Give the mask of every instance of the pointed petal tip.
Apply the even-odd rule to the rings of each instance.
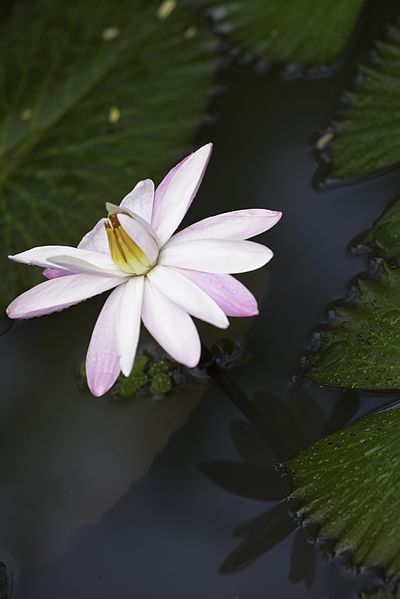
[[[7,307],[5,311],[8,318],[13,319],[17,318],[13,313],[12,308],[11,310],[11,305]]]
[[[218,328],[226,330],[230,326],[230,322],[229,322],[228,318],[225,317],[224,321],[218,326]]]
[[[115,382],[115,377],[105,372],[104,375],[99,375],[94,377],[90,377],[87,372],[87,384],[90,392],[94,397],[98,398],[104,396],[111,388]]]
[[[88,382],[88,387],[90,391],[90,392],[94,397],[99,398],[103,396],[108,390],[108,389],[103,386],[98,385],[100,386],[90,385]]]
[[[132,371],[133,365],[134,364],[128,364],[123,360],[121,358],[120,363],[120,365],[121,371],[124,377],[129,377]]]
[[[182,362],[184,366],[185,366],[188,368],[194,368],[198,366],[200,359],[200,357],[199,357],[195,359],[188,359],[184,361],[186,362]]]
[[[154,187],[154,182],[151,178],[147,178],[147,179],[142,180],[138,182],[137,187],[141,188],[144,186],[150,185]]]
[[[208,155],[207,158],[207,162],[209,158],[213,149],[213,144],[212,142],[208,142],[202,146],[197,150],[193,153],[204,153]]]

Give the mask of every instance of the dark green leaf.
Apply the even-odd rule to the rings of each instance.
[[[336,308],[336,324],[321,331],[322,347],[320,351],[309,355],[311,366],[306,375],[319,384],[328,386],[391,391],[400,389],[400,270],[391,270],[385,265],[377,280],[358,280],[358,293],[351,302]]]
[[[335,124],[336,134],[328,146],[332,160],[331,179],[351,179],[367,175],[375,171],[392,167],[400,162],[400,144],[399,137],[400,108],[398,100],[400,92],[400,30],[393,27],[386,42],[378,44],[376,61],[373,66],[361,66],[360,71],[361,85],[348,96],[348,104]]]
[[[14,2],[11,10],[6,3],[0,10],[0,54],[6,57],[0,68],[0,169],[1,275],[3,302],[39,279],[35,270],[9,263],[4,257],[39,244],[75,244],[102,213],[105,201],[118,202],[140,178],[152,177],[158,180],[166,169],[174,164],[191,141],[194,129],[206,106],[214,63],[214,42],[189,0],[180,1],[169,15],[159,10],[159,0],[116,0],[112,2],[87,1],[79,3],[60,0],[33,0],[29,2]]]
[[[379,220],[373,228],[361,239],[361,243],[373,247],[378,254],[388,259],[395,264],[400,265],[400,202],[398,199]]]
[[[206,5],[213,10],[214,17],[221,19],[221,28],[230,34],[234,43],[246,51],[255,54],[263,59],[283,62],[320,65],[333,61],[344,48],[351,34],[364,0],[337,0],[333,3],[329,0],[267,0],[205,0]]]
[[[318,536],[333,537],[336,541],[336,549],[350,551],[357,565],[382,568],[386,577],[393,579],[400,576],[399,528],[400,516],[400,409],[392,409],[369,417],[328,437],[322,439],[296,456],[285,465],[293,481],[292,495],[299,498],[302,518],[319,524]]]

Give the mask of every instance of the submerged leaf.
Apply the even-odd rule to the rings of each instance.
[[[0,194],[2,302],[8,301],[19,291],[37,281],[39,275],[32,269],[9,263],[4,257],[39,244],[75,244],[103,212],[105,201],[117,202],[141,179],[148,177],[159,178],[187,147],[206,105],[214,63],[214,43],[190,1],[183,0],[162,19],[157,13],[160,2],[155,0],[117,0],[113,2],[86,1],[78,4],[56,0],[33,0],[0,7],[0,54],[7,57],[0,67]],[[184,33],[194,25],[197,35],[189,37]]]
[[[246,51],[255,54],[263,59],[284,62],[319,65],[333,61],[343,49],[349,39],[363,4],[363,0],[337,0],[333,3],[329,0],[287,0],[283,2],[279,0],[205,0],[206,5],[212,9],[212,14],[221,21],[221,29],[231,35],[233,42]]]
[[[336,134],[333,140],[328,146],[332,160],[332,168],[329,174],[331,179],[351,179],[367,175],[376,171],[392,167],[400,163],[400,145],[399,136],[400,108],[398,100],[400,92],[400,28],[392,28],[386,41],[377,44],[377,55],[373,66],[361,66],[359,72],[361,84],[357,89],[347,95],[347,105],[335,124]]]
[[[368,417],[351,426],[322,439],[287,462],[286,467],[293,481],[292,495],[299,499],[301,516],[304,520],[316,522],[319,526],[318,536],[334,537],[337,551],[350,551],[357,565],[382,569],[386,578],[397,579],[400,575],[400,554],[398,545],[400,514],[400,410],[397,408]]]

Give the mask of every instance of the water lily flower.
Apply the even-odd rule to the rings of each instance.
[[[59,311],[113,288],[101,311],[94,328],[86,357],[87,382],[93,395],[100,396],[107,392],[121,372],[127,377],[132,369],[138,344],[141,321],[149,332],[173,359],[189,367],[197,366],[200,358],[201,344],[192,316],[222,328],[229,326],[227,316],[244,317],[258,314],[257,302],[251,293],[231,274],[254,270],[266,264],[274,255],[268,247],[246,240],[271,228],[282,217],[280,212],[263,209],[238,210],[207,218],[175,233],[191,204],[201,182],[211,154],[212,144],[207,144],[184,159],[169,171],[156,190],[151,179],[140,181],[119,205],[105,204],[109,215],[102,219],[86,234],[77,247],[59,246],[41,246],[9,257],[14,261],[44,268],[43,273],[48,280],[23,293],[8,306],[7,313],[11,319],[26,319]]]

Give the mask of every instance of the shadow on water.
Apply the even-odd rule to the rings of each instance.
[[[254,402],[259,411],[259,419],[273,426],[272,434],[260,435],[260,430],[247,420],[233,420],[231,426],[231,434],[234,446],[241,460],[240,462],[224,461],[216,461],[200,464],[200,469],[207,477],[226,491],[242,496],[262,501],[284,500],[290,492],[290,482],[287,476],[282,478],[280,471],[276,469],[275,464],[287,459],[323,436],[341,428],[350,422],[359,410],[359,397],[355,391],[345,391],[337,398],[330,415],[326,416],[305,386],[296,383],[290,390],[286,399],[281,399],[273,395],[263,394],[256,395]],[[282,501],[263,514],[235,528],[234,534],[244,540],[230,553],[221,566],[221,573],[228,574],[238,571],[271,549],[289,535],[297,526],[289,516],[286,502]],[[299,530],[294,536],[290,579],[303,580],[298,562],[304,550],[307,557],[304,579],[309,587],[314,577],[314,572],[310,570],[314,561],[314,549],[309,547],[304,530]]]
[[[210,384],[202,397],[190,394],[176,401],[137,401],[119,407],[106,400],[94,400],[79,390],[71,367],[80,364],[100,302],[96,300],[53,316],[9,327],[1,322],[2,398],[0,406],[0,558],[9,555],[16,579],[15,599],[110,599],[242,598],[313,599],[331,596],[351,598],[361,583],[353,574],[315,553],[304,530],[296,531],[282,500],[288,485],[271,466],[319,438],[380,405],[383,397],[321,389],[292,379],[300,356],[307,346],[312,328],[323,319],[325,305],[344,294],[348,280],[365,268],[365,259],[345,252],[349,242],[372,223],[399,190],[399,171],[350,187],[318,192],[310,185],[315,169],[308,141],[324,119],[351,70],[345,68],[329,80],[282,81],[274,70],[264,78],[234,66],[218,75],[228,92],[214,100],[210,109],[221,117],[201,132],[201,139],[215,141],[214,156],[189,218],[193,221],[215,213],[247,207],[264,207],[284,211],[282,222],[261,239],[275,251],[275,258],[261,276],[268,290],[259,317],[251,322],[245,349],[253,355],[252,362],[230,373],[233,388],[244,390],[263,423],[243,420],[236,407],[215,383]],[[241,540],[233,549],[232,531]]]

